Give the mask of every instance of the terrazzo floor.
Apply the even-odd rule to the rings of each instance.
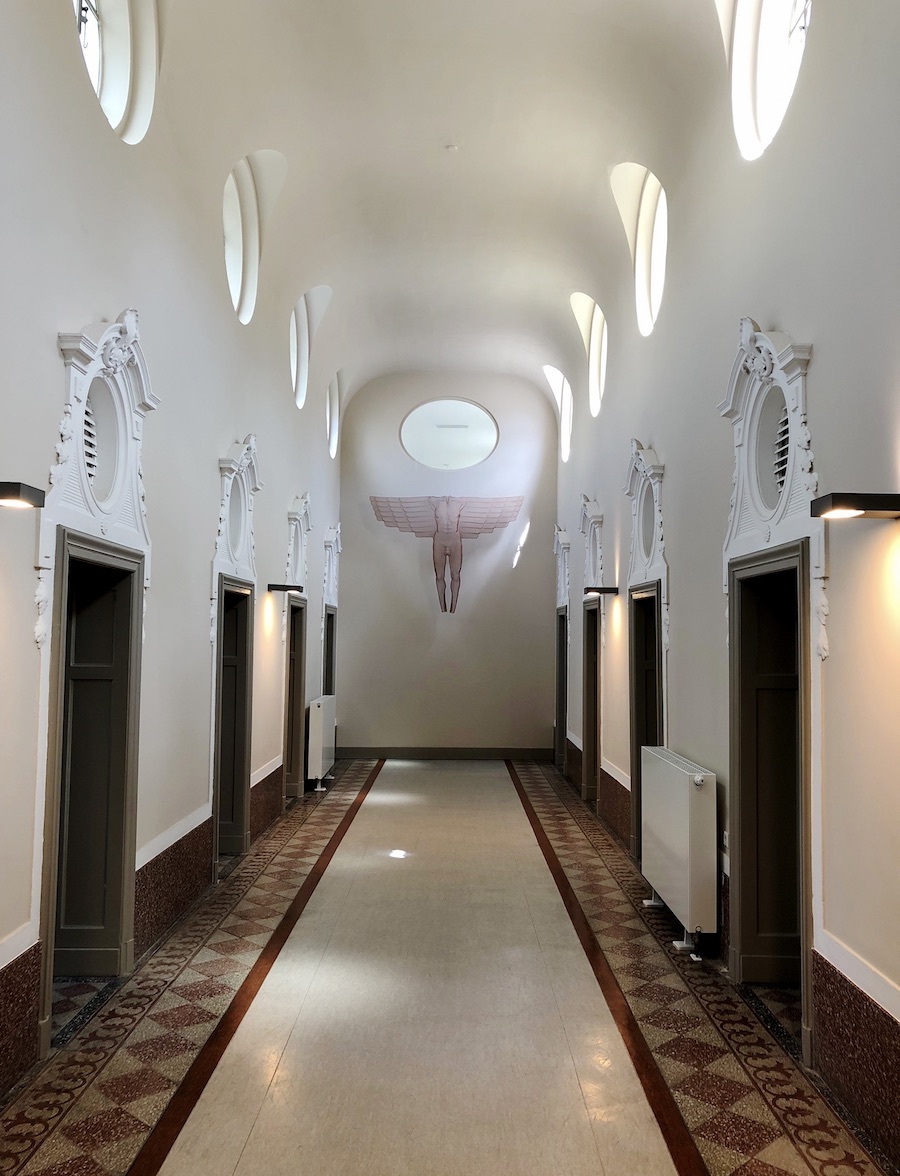
[[[739,991],[708,961],[698,964],[670,950],[671,921],[640,906],[648,891],[632,864],[559,774],[547,765],[432,765],[390,764],[382,769],[222,1058],[165,1164],[167,1176],[271,1168],[302,1173],[621,1173],[690,1172],[748,1176],[873,1176],[893,1169],[879,1165],[797,1063],[776,1042]],[[202,1060],[296,897],[373,775],[374,763],[349,764],[326,795],[295,806],[196,910],[17,1092],[0,1113],[0,1174],[106,1176],[159,1170],[147,1137],[172,1114],[173,1094]],[[608,1010],[562,906],[567,888],[605,969],[605,993],[620,1025],[611,1031]],[[397,880],[418,870],[426,907],[417,913]],[[628,1061],[628,1017],[646,1041],[638,1075]],[[398,838],[411,857],[393,862],[386,856]],[[514,903],[504,920],[499,906],[524,893],[526,910]],[[548,883],[551,858],[559,864],[558,891]],[[439,802],[443,792],[462,801],[455,813]],[[544,854],[523,819],[530,808]],[[686,1122],[694,1138],[689,1148],[677,1143]]]

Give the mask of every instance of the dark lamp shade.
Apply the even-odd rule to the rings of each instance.
[[[865,518],[874,519],[900,519],[900,494],[878,494],[866,493],[834,492],[812,500],[810,507],[811,516],[827,519]]]
[[[45,491],[29,485],[17,482],[0,482],[0,506],[16,508],[40,508],[44,506],[45,498]]]

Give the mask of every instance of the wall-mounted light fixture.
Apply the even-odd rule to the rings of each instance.
[[[810,507],[811,516],[832,520],[852,518],[891,519],[900,519],[900,494],[883,494],[834,492],[812,500]]]
[[[616,586],[607,587],[597,586],[584,587],[584,595],[586,596],[591,594],[602,595],[618,595],[618,587]]]
[[[294,592],[301,593],[304,591],[303,586],[290,584],[274,584],[271,583],[267,585],[267,592]]]
[[[26,509],[31,508],[43,508],[45,501],[45,491],[26,484],[15,482],[0,482],[0,506],[10,508]]]

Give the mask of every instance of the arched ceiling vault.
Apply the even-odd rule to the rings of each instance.
[[[306,289],[324,282],[335,292],[319,337],[332,369],[344,370],[348,395],[384,372],[447,367],[516,373],[542,385],[542,364],[575,367],[584,354],[568,298],[577,289],[610,301],[632,277],[628,249],[609,185],[610,169],[633,159],[652,168],[666,186],[677,183],[694,127],[703,123],[711,103],[728,103],[728,83],[715,0],[379,0],[253,0],[160,0],[161,68],[155,120],[164,118],[175,135],[212,237],[220,242],[222,184],[237,160],[258,149],[278,149],[288,160],[288,175],[265,235],[259,313],[281,313],[287,326],[291,309]]]

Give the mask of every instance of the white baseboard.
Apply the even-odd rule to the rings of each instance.
[[[279,754],[260,768],[252,772],[250,778],[250,784],[251,788],[259,783],[277,769],[282,766],[283,760],[283,755]]]
[[[631,783],[629,774],[604,757],[601,757],[601,768],[629,791],[631,791]]]

